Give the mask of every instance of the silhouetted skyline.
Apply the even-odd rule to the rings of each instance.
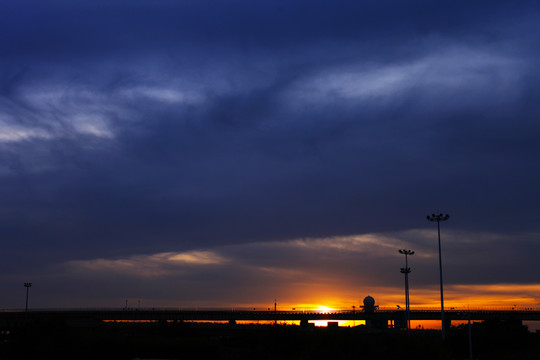
[[[271,305],[274,299],[289,305],[352,306],[369,294],[382,304],[404,304],[401,248],[414,249],[409,279],[411,304],[439,304],[436,230],[424,216],[439,211],[452,214],[451,221],[441,224],[445,303],[540,303],[539,262],[540,139],[539,3],[523,1],[458,2],[398,1],[223,1],[21,1],[0,4],[0,230],[1,308],[25,307],[24,282],[33,282],[29,306],[121,306],[126,300],[146,306]]]

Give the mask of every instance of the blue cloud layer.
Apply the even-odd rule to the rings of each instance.
[[[0,263],[9,273],[67,261],[180,251],[232,244],[395,231],[428,227],[425,215],[438,209],[452,214],[452,229],[507,234],[538,233],[538,221],[539,95],[537,5],[530,2],[437,2],[342,2],[338,5],[325,2],[185,2],[181,1],[49,2],[20,1],[3,6],[0,25],[0,233],[4,246]],[[501,250],[512,244],[498,242]]]

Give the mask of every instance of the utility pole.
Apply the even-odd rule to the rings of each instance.
[[[24,287],[26,288],[26,298],[25,313],[29,312],[28,311],[28,307],[29,293],[29,289],[32,285],[32,283],[31,283],[27,282],[29,283],[24,283]]]
[[[411,271],[411,270],[408,266],[408,256],[414,254],[414,251],[405,249],[398,249],[399,253],[404,254],[406,260],[406,264],[405,268],[401,268],[401,274],[402,272],[405,276],[405,291],[406,313],[406,317],[407,329],[410,333],[410,309],[409,290],[409,286],[408,275]]]
[[[441,213],[437,214],[432,214],[431,216],[427,215],[427,220],[433,222],[437,221],[438,237],[439,260],[440,280],[440,286],[441,308],[441,313],[442,329],[441,327],[443,341],[445,338],[445,329],[444,306],[443,286],[442,263],[441,251],[440,230],[440,222],[448,220],[450,216],[447,214],[444,215]]]
[[[277,299],[275,299],[274,306],[275,323],[276,325],[277,323]]]

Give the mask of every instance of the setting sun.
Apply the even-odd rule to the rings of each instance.
[[[315,307],[314,311],[321,312],[331,312],[336,310],[336,309],[325,306],[320,306],[316,308]]]

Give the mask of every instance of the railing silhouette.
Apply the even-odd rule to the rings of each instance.
[[[363,309],[342,308],[342,309],[323,310],[303,308],[288,309],[280,308],[276,310],[272,308],[254,307],[126,307],[96,307],[88,308],[38,308],[28,309],[28,312],[120,312],[124,311],[157,312],[239,312],[262,313],[299,314],[345,314],[364,313]],[[540,312],[540,306],[536,305],[517,305],[513,306],[487,305],[464,305],[462,306],[453,306],[445,307],[445,311],[456,312],[501,311],[536,312]],[[440,307],[434,306],[411,306],[410,310],[414,312],[441,312]],[[394,312],[405,311],[405,309],[394,306],[379,306],[372,310],[376,313],[381,312]],[[26,309],[0,309],[0,313],[24,312]]]
[[[276,322],[285,321],[348,320],[362,320],[380,322],[400,322],[404,320],[405,309],[387,306],[365,311],[361,309],[343,309],[329,310],[305,309],[279,309],[256,307],[236,307],[220,308],[216,307],[138,308],[85,308],[29,309],[27,313],[22,309],[10,309],[0,310],[0,327],[13,326],[23,321],[45,321],[49,320],[62,321],[69,323],[93,323],[107,321],[118,322],[193,321],[228,321],[233,323],[237,321],[272,321]],[[455,321],[467,318],[478,320],[498,319],[503,320],[540,321],[540,306],[533,305],[500,306],[494,305],[483,305],[479,306],[456,306],[445,308],[447,321]],[[440,319],[440,307],[412,306],[410,313],[411,320],[435,320]]]

